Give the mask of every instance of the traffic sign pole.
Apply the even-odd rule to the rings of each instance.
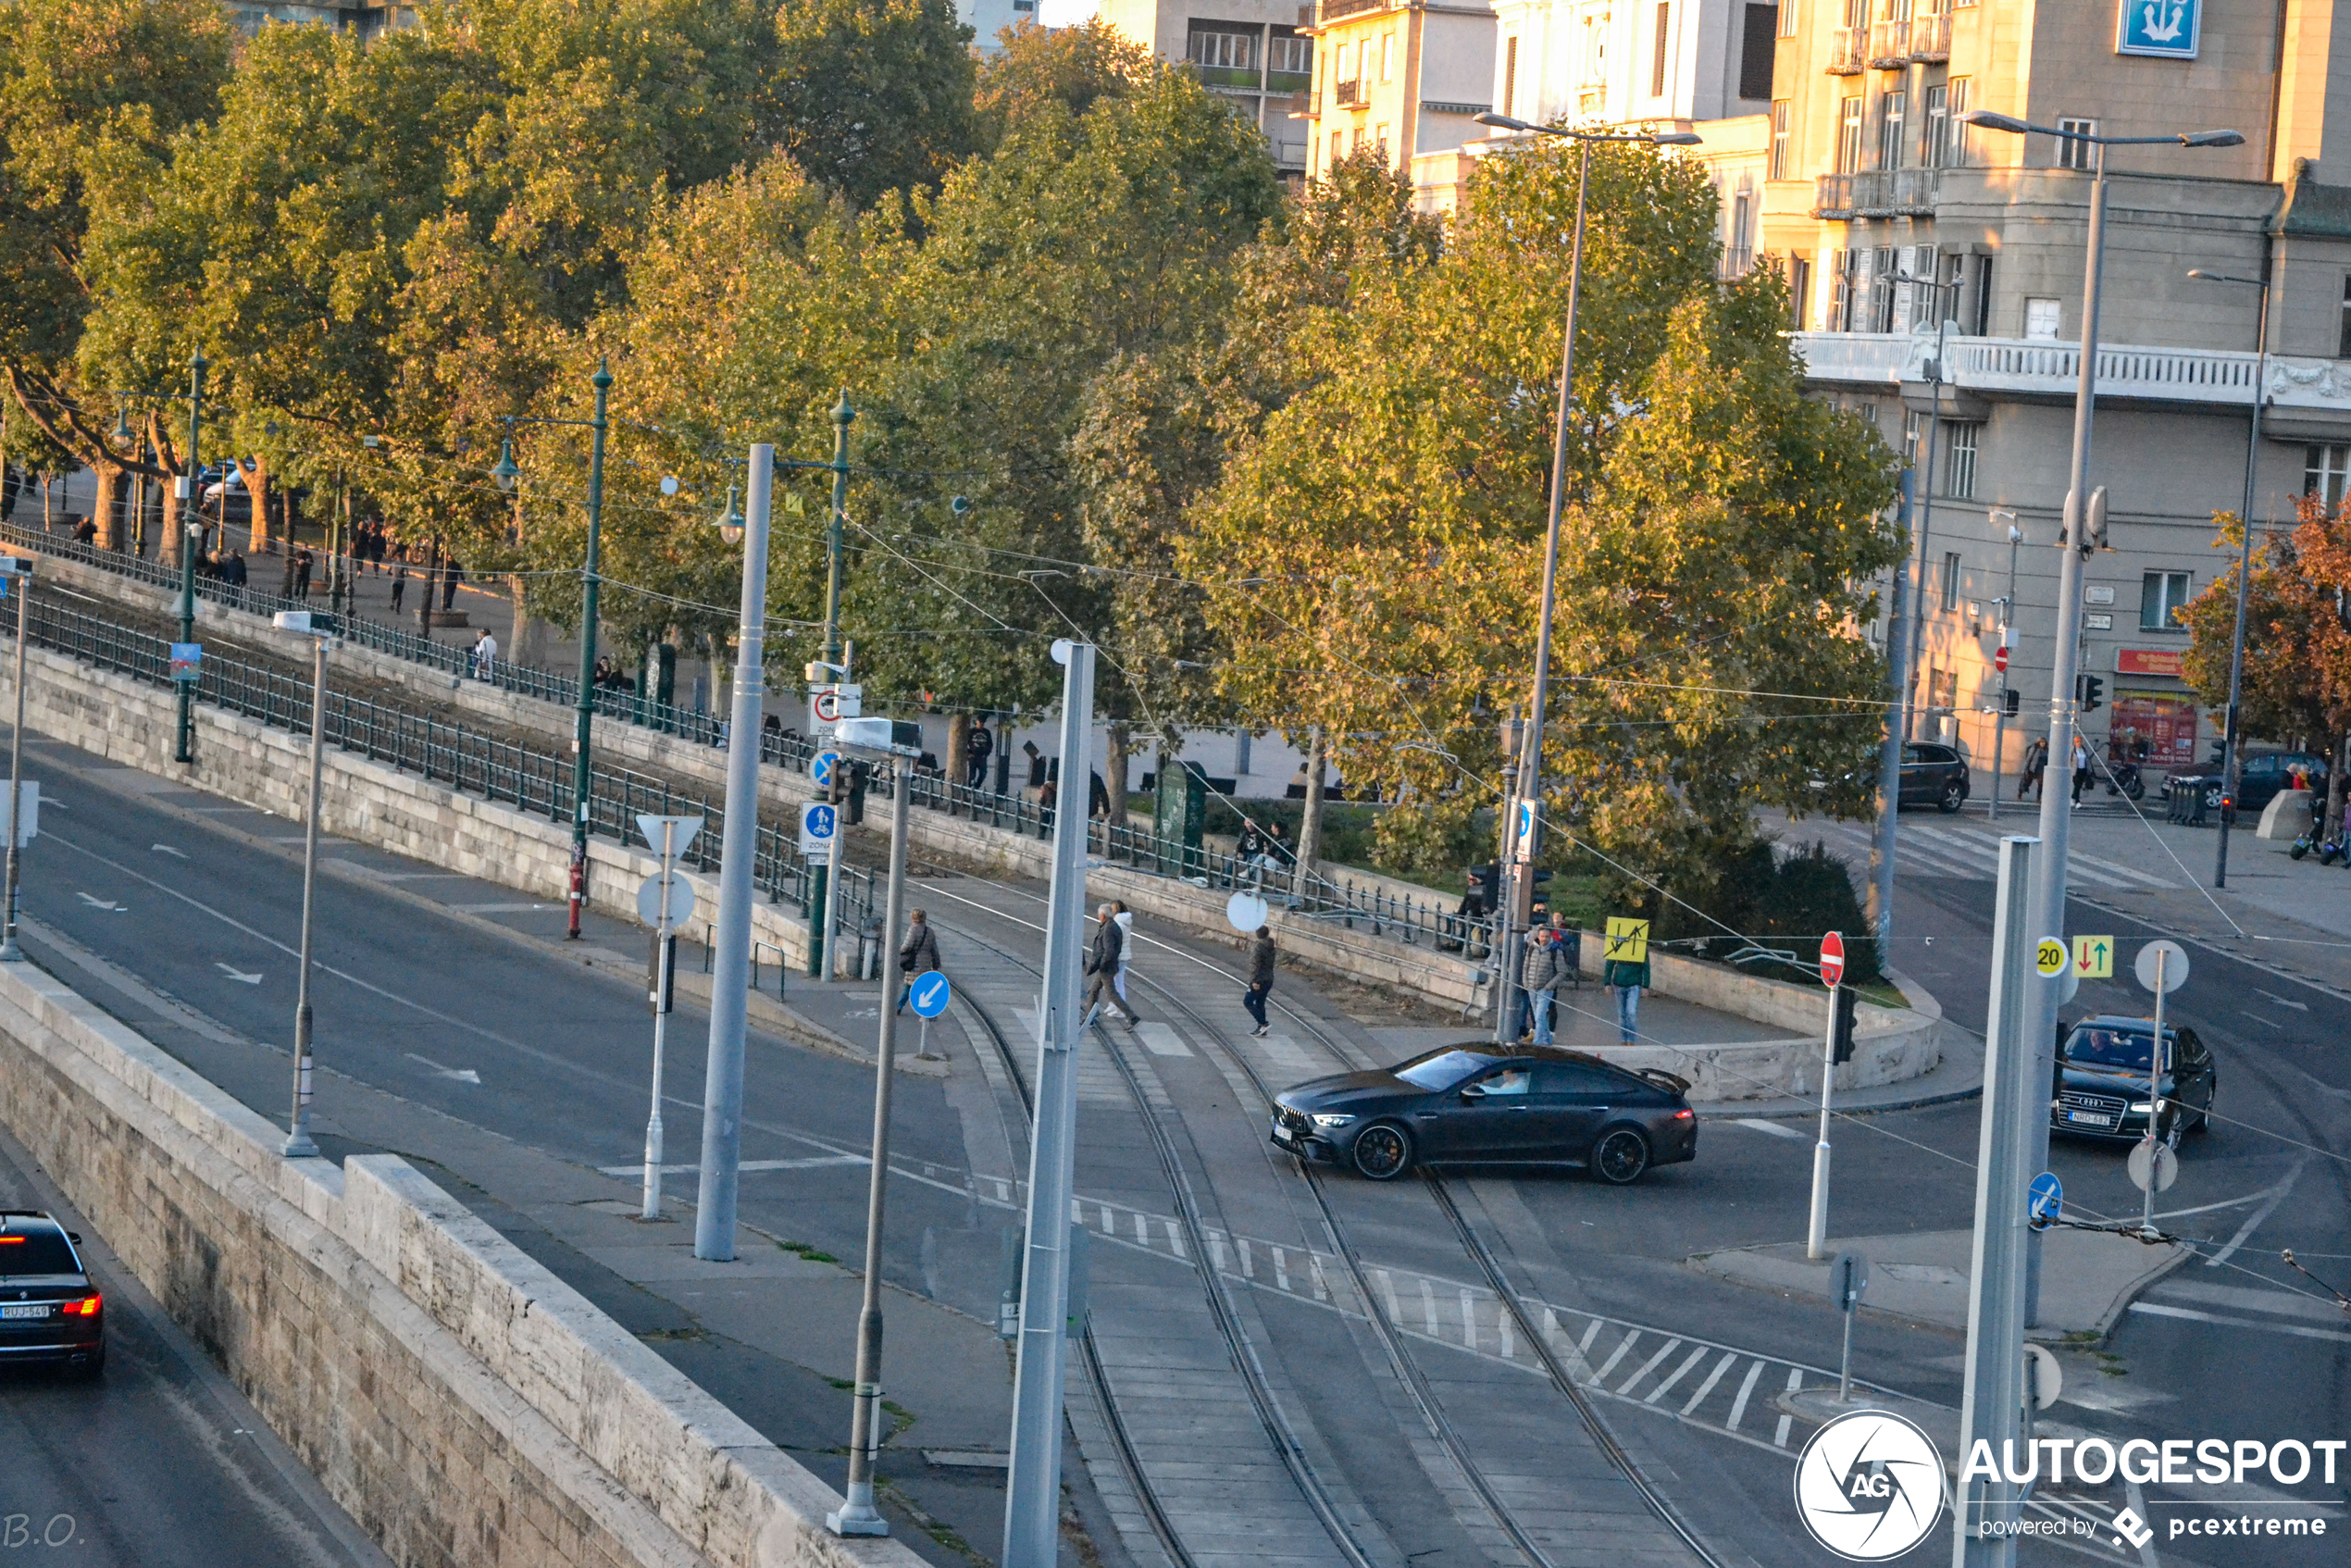
[[[1816,1261],[1826,1257],[1826,1234],[1832,1151],[1829,1135],[1834,1069],[1845,957],[1841,933],[1832,932],[1823,937],[1821,949],[1822,976],[1829,989],[1828,1021],[1824,1034],[1821,1122],[1815,1151],[1807,1250],[1808,1258]]]
[[[670,939],[669,883],[677,855],[675,820],[663,821],[660,865],[663,890],[655,933],[655,963],[653,998],[653,1042],[650,1114],[646,1130],[641,1218],[650,1221],[661,1219],[664,1135],[662,1114],[666,1025],[674,950]]]
[[[2163,1035],[2167,988],[2168,943],[2151,944],[2155,947],[2154,1033],[2151,1040],[2147,1128],[2149,1178],[2143,1196],[2142,1232],[2152,1232],[2152,1203],[2158,1186],[2155,1151],[2162,1106],[2159,1090],[2163,1046]]]

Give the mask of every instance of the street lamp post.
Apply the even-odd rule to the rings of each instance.
[[[24,956],[17,941],[19,877],[22,739],[25,720],[29,604],[32,581],[32,559],[29,556],[6,558],[0,568],[12,578],[19,601],[16,641],[14,723],[12,730],[7,815],[8,837],[6,859],[5,927],[0,928],[0,962],[20,962]]]
[[[1517,760],[1509,820],[1513,840],[1503,863],[1508,883],[1495,940],[1497,1017],[1496,1039],[1514,1037],[1511,1002],[1519,957],[1514,934],[1532,921],[1533,867],[1540,849],[1542,755],[1562,509],[1568,473],[1568,436],[1573,397],[1573,376],[1586,221],[1589,151],[1595,142],[1631,143],[1653,145],[1697,145],[1702,139],[1693,132],[1629,132],[1586,131],[1537,124],[1491,111],[1475,116],[1476,122],[1499,130],[1571,139],[1578,147],[1577,201],[1571,252],[1571,271],[1564,325],[1536,658],[1528,732]],[[1524,832],[1519,831],[1518,818],[1524,811],[1529,819]]]
[[[574,815],[568,887],[567,940],[578,940],[587,882],[592,727],[600,577],[598,565],[605,449],[609,425],[607,412],[608,393],[615,381],[603,359],[591,379],[594,416],[589,420],[541,418],[508,418],[504,422],[507,431],[492,477],[501,488],[513,492],[521,476],[513,455],[512,429],[519,424],[585,426],[592,430],[591,467],[587,502],[588,532],[582,571],[582,610],[574,745]],[[428,580],[426,612],[430,616],[431,582]]]
[[[2269,281],[2226,275],[2199,268],[2186,274],[2195,280],[2251,287],[2259,291],[2260,306],[2257,333],[2257,370],[2250,414],[2243,499],[2239,517],[2242,533],[2234,620],[2229,696],[2224,725],[2223,803],[2217,832],[2214,888],[2226,887],[2231,827],[2240,785],[2239,730],[2253,531],[2251,514],[2254,505],[2263,398],[2266,392],[2266,360],[2270,293]]]
[[[1996,509],[1990,515],[1993,522],[2007,517],[2006,532],[2011,549],[2007,595],[2000,603],[1998,635],[2003,665],[2013,663],[2009,641],[2015,616],[2019,550],[2023,535],[2013,512]],[[1996,717],[1995,749],[1987,803],[1987,819],[1996,821],[1998,816],[2010,671],[2002,668],[2001,693]]]
[[[2073,426],[2063,535],[2047,738],[2050,768],[2070,755],[2075,716],[2075,688],[2082,632],[2082,574],[2090,494],[2088,483],[2097,360],[2099,292],[2104,251],[2108,148],[2114,145],[2235,146],[2243,143],[2244,135],[2229,129],[2163,136],[2103,136],[2041,126],[1980,109],[1965,116],[1968,124],[2014,134],[2042,134],[2087,143],[2094,148]],[[2030,928],[2036,936],[2061,934],[2066,904],[2070,814],[2067,792],[2044,788],[2037,831],[2042,844],[2028,905]],[[2034,987],[2032,1025],[2024,1037],[2035,1042],[2034,1066],[2024,1081],[2046,1086],[2054,1070],[2054,1031],[2059,1002],[2057,988],[2044,983]],[[2023,1290],[2023,1323],[2036,1319],[2041,1253],[2037,1234],[2029,1247]],[[2033,1116],[2030,1156],[2034,1170],[2046,1161],[2049,1136],[2046,1115]],[[1996,1555],[1996,1544],[1984,1537],[1969,1540],[1970,1564],[1978,1547]]]
[[[181,507],[180,546],[180,641],[190,644],[195,641],[195,548],[190,540],[191,531],[201,529],[201,415],[205,377],[209,364],[199,349],[191,359],[191,403],[187,470],[177,480]],[[181,764],[193,763],[193,706],[195,682],[179,681],[175,683],[175,761]]]
[[[289,1133],[280,1151],[288,1159],[316,1157],[319,1151],[310,1134],[310,1110],[313,1095],[313,1012],[310,995],[313,952],[315,887],[322,786],[328,635],[315,628],[310,611],[279,611],[272,619],[279,629],[307,637],[313,643],[314,679],[298,969],[292,1100]]]

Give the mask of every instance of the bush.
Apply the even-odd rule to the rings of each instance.
[[[1847,956],[1846,982],[1859,987],[1884,983],[1878,954],[1847,862],[1819,842],[1781,855],[1770,840],[1758,840],[1734,854],[1711,893],[1698,902],[1705,915],[1666,902],[1654,925],[1658,940],[1705,937],[1696,949],[1700,956],[1725,962],[1747,943],[1721,933],[1724,926],[1760,946],[1794,952],[1804,963],[1818,964],[1821,936],[1832,930],[1844,934]],[[1751,961],[1738,965],[1743,971],[1776,978],[1816,983],[1817,976],[1792,964]]]

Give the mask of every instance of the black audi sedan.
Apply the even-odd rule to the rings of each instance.
[[[1628,1070],[1583,1052],[1471,1041],[1433,1050],[1391,1068],[1320,1077],[1275,1096],[1271,1139],[1278,1146],[1303,1158],[1347,1166],[1374,1181],[1394,1180],[1420,1163],[1580,1164],[1603,1182],[1623,1186],[1653,1165],[1687,1161],[1695,1156],[1696,1119],[1685,1097],[1686,1081],[1655,1069]]]
[[[2152,1109],[2149,1075],[2154,1026],[2150,1019],[2099,1014],[2060,1028],[2051,1115],[2051,1130],[2096,1139],[2136,1141],[2146,1137]],[[2206,1130],[2218,1085],[2214,1057],[2193,1029],[2165,1027],[2163,1070],[2155,1086],[2161,1105],[2157,1134],[2175,1145],[2183,1132]]]
[[[59,1363],[93,1379],[103,1371],[106,1353],[102,1296],[85,1271],[76,1247],[79,1238],[62,1228],[45,1211],[0,1211],[0,1363]]]

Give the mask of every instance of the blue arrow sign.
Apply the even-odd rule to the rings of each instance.
[[[944,1013],[952,998],[952,989],[949,980],[943,973],[935,970],[927,972],[914,979],[910,989],[911,1002],[916,1014],[925,1018],[935,1018]]]
[[[2059,1177],[2053,1173],[2045,1172],[2034,1178],[2029,1187],[2028,1214],[2033,1229],[2043,1230],[2062,1216],[2062,1188]]]
[[[820,789],[829,789],[833,782],[834,772],[841,761],[840,753],[831,751],[825,751],[816,753],[811,761],[811,774],[814,784]]]

